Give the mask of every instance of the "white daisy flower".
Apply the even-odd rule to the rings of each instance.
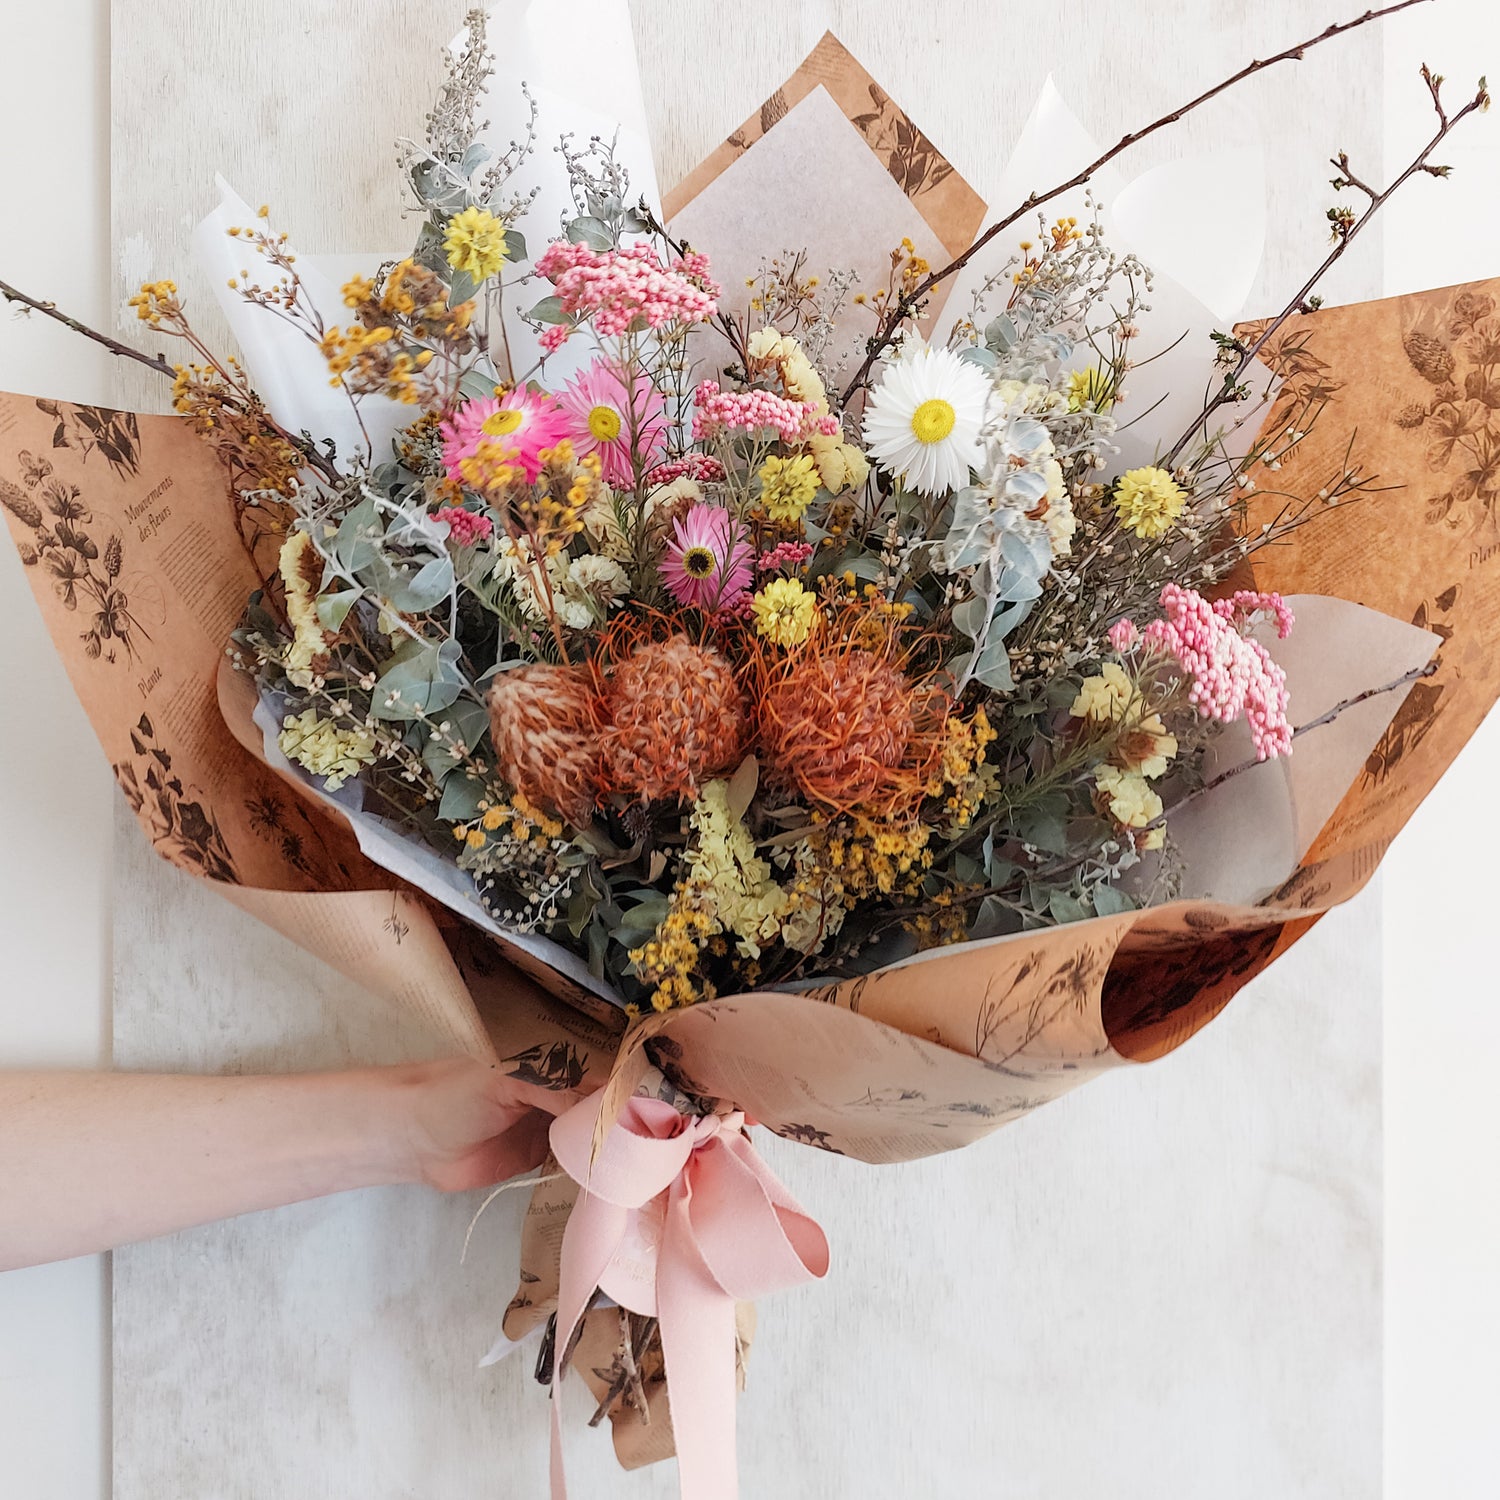
[[[889,473],[902,477],[907,487],[925,495],[936,495],[963,487],[981,454],[979,435],[991,382],[979,368],[951,351],[911,341],[887,366],[880,383],[871,396],[864,422],[864,439],[871,456]]]

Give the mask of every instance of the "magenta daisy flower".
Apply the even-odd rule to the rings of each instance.
[[[670,594],[681,604],[710,611],[731,607],[748,592],[753,576],[753,553],[743,530],[722,507],[699,503],[674,524],[674,534],[659,568]]]
[[[632,450],[632,423],[635,430],[634,448],[644,469],[652,466],[662,451],[665,439],[664,400],[649,379],[640,375],[628,386],[614,366],[599,358],[579,372],[559,396],[560,405],[567,414],[575,450],[581,455],[598,453],[605,482],[619,489],[633,486],[635,478]]]
[[[444,462],[449,478],[462,484],[461,462],[473,456],[481,442],[487,438],[501,442],[514,453],[510,461],[522,469],[529,481],[534,480],[540,469],[540,454],[569,435],[567,418],[551,396],[519,386],[503,397],[469,401],[443,426]]]

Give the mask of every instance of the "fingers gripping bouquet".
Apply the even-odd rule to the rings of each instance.
[[[163,854],[507,1071],[519,1095],[556,1118],[507,1339],[544,1329],[540,1375],[583,1374],[631,1464],[678,1450],[688,1493],[731,1493],[733,1386],[754,1294],[824,1272],[823,1237],[754,1153],[745,1124],[874,1162],[963,1146],[1108,1067],[1170,1051],[1370,873],[1386,844],[1493,701],[1496,584],[1471,561],[1494,499],[1474,445],[1488,418],[1497,295],[1484,286],[1330,312],[1312,290],[1393,190],[1367,187],[1341,155],[1335,186],[1366,203],[1332,210],[1329,257],[1275,318],[1230,329],[1108,231],[1106,205],[1140,225],[1105,169],[1125,143],[980,232],[984,206],[831,36],[769,105],[660,207],[635,100],[622,88],[620,132],[561,136],[560,165],[537,156],[540,131],[579,119],[555,87],[521,90],[523,125],[503,151],[479,109],[508,121],[477,12],[404,172],[421,226],[411,253],[337,284],[297,257],[270,219],[228,199],[200,235],[246,361],[220,359],[196,334],[172,282],[148,283],[132,303],[146,329],[188,344],[184,362],[136,354],[171,378],[174,419],[4,398],[18,466],[0,496],[70,670],[140,816]],[[797,196],[809,180],[830,204],[855,199],[864,218],[847,262],[833,257]],[[1487,92],[1451,109],[1426,70],[1439,127],[1403,175],[1447,172],[1431,154]],[[1447,486],[1417,524],[1406,483]],[[528,18],[544,79],[548,20]],[[1150,356],[1182,341],[1202,364]]]

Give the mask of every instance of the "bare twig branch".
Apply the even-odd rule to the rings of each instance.
[[[1196,418],[1160,461],[1162,467],[1170,469],[1197,433],[1203,430],[1209,418],[1223,405],[1234,400],[1244,374],[1280,328],[1294,314],[1310,310],[1309,296],[1372,218],[1401,186],[1419,172],[1428,171],[1446,177],[1447,168],[1429,168],[1427,158],[1467,115],[1488,107],[1491,98],[1482,80],[1474,96],[1456,113],[1449,117],[1439,99],[1441,76],[1431,74],[1424,64],[1421,72],[1432,94],[1439,119],[1438,129],[1416,157],[1382,192],[1373,189],[1353,175],[1343,152],[1332,160],[1342,174],[1334,180],[1335,186],[1352,186],[1366,193],[1370,200],[1362,215],[1346,208],[1329,211],[1336,245],[1277,315],[1273,317],[1253,343],[1241,347],[1240,358]]]
[[[1300,61],[1309,48],[1424,1],[1401,0],[1397,3],[1368,11],[1346,22],[1333,24],[1317,35],[1267,58],[1255,60],[1234,74],[1140,130],[1130,132],[1074,176],[1043,193],[1032,192],[1016,210],[986,228],[966,251],[942,268],[933,272],[900,297],[868,343],[865,359],[841,397],[845,407],[866,382],[876,361],[892,344],[902,323],[917,309],[925,295],[965,266],[980,250],[1026,214],[1069,191],[1084,185],[1102,168],[1122,152],[1169,125],[1258,72],[1284,61]]]
[[[88,326],[61,311],[54,303],[33,298],[0,279],[0,295],[5,301],[42,314],[103,347],[116,356],[133,360],[169,378],[175,378],[176,370],[162,355],[150,356]]]

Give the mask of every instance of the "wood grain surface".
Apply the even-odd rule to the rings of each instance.
[[[790,1500],[827,1496],[1293,1500],[1378,1494],[1380,1454],[1380,992],[1377,893],[1332,916],[1198,1039],[1163,1063],[1103,1080],[961,1155],[879,1171],[770,1141],[764,1153],[829,1231],[837,1257],[829,1283],[766,1303],[739,1421],[744,1494]],[[497,1201],[458,1260],[474,1200],[391,1188],[246,1218],[127,1250],[115,1256],[114,1427],[116,1500],[537,1497],[545,1493],[546,1403],[521,1360],[478,1371],[512,1289],[522,1193]],[[216,170],[315,253],[395,246],[405,241],[391,140],[419,126],[463,0],[266,0],[230,7],[171,0],[113,0],[113,222],[119,302],[145,277],[172,276],[216,332],[187,248],[192,225],[213,203]],[[635,0],[632,19],[662,184],[673,183],[781,82],[826,28],[836,32],[984,196],[1048,72],[1100,140],[1113,140],[1238,66],[1343,17],[1333,0],[1062,0],[1043,8],[970,0],[719,3]],[[121,805],[117,846],[115,1045],[120,1066],[237,1072],[431,1055],[435,1045],[328,970],[156,860]],[[1368,31],[1266,76],[1125,160],[1132,170],[1218,145],[1265,144],[1272,229],[1253,311],[1273,307],[1321,252],[1330,150],[1380,169],[1380,39]],[[672,1469],[618,1473],[605,1436],[578,1423],[569,1442],[577,1495],[632,1499],[676,1494]],[[1378,241],[1372,235],[1329,291],[1344,301],[1379,289]],[[122,403],[162,407],[150,374],[123,370]]]

